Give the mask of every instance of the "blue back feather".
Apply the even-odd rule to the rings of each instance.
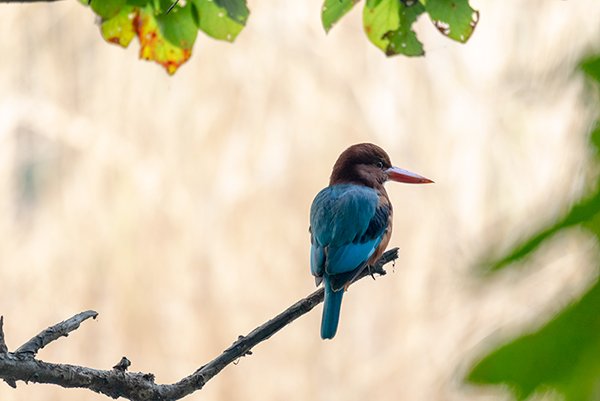
[[[322,338],[333,338],[337,329],[343,293],[343,289],[335,290],[331,288],[330,278],[355,270],[363,266],[375,251],[380,243],[387,227],[390,208],[387,203],[380,203],[378,193],[373,189],[365,186],[352,184],[341,184],[327,187],[318,193],[312,204],[310,216],[311,248],[311,273],[318,277],[323,277],[325,285],[325,302],[321,330]]]

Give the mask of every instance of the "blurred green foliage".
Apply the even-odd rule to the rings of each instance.
[[[565,309],[539,330],[516,339],[491,352],[476,364],[468,374],[467,378],[470,382],[482,384],[507,384],[519,400],[525,399],[537,391],[555,391],[562,395],[566,401],[585,401],[600,400],[600,281],[596,281],[585,295]],[[556,233],[571,227],[577,226],[592,233],[600,243],[600,186],[596,182],[590,190],[588,195],[572,206],[569,212],[556,223],[525,240],[505,256],[491,266],[492,270],[499,270],[532,253],[541,244]],[[600,97],[600,55],[582,63],[581,68],[588,76],[592,96],[596,95],[596,102]],[[596,166],[600,166],[600,120],[590,134],[590,147],[594,153]]]

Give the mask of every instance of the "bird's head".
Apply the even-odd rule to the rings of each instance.
[[[412,172],[393,166],[388,155],[383,149],[376,145],[369,143],[361,143],[349,147],[339,156],[334,166],[330,179],[330,185],[346,183],[353,183],[363,185],[374,188],[382,187],[387,180],[406,183],[419,184],[432,183],[433,181]]]

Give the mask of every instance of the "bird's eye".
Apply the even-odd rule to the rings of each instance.
[[[378,161],[376,165],[378,168],[383,169],[384,165],[382,161]]]

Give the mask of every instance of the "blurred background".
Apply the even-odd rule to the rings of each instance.
[[[400,257],[390,275],[353,286],[345,298],[340,328],[335,340],[324,342],[319,338],[320,307],[254,349],[254,354],[227,368],[188,400],[510,400],[507,389],[465,386],[461,379],[483,345],[537,326],[585,290],[594,279],[599,255],[595,240],[578,229],[569,230],[542,247],[523,269],[510,269],[484,281],[475,273],[482,258],[501,252],[567,210],[592,181],[586,133],[597,117],[598,105],[585,96],[583,77],[573,71],[582,55],[600,48],[600,1],[507,0],[471,3],[481,12],[479,26],[466,46],[449,41],[424,17],[415,26],[427,52],[425,59],[385,58],[362,33],[360,4],[326,36],[320,24],[320,0],[298,1],[250,0],[251,17],[234,45],[199,36],[191,60],[170,78],[159,65],[137,60],[138,42],[126,50],[103,42],[91,11],[76,2],[0,5],[0,249],[0,304],[8,346],[13,350],[42,329],[88,308],[99,312],[99,318],[41,351],[40,359],[110,369],[125,354],[132,362],[131,370],[155,373],[159,383],[174,382],[216,356],[237,339],[315,289],[309,270],[308,210],[315,194],[326,185],[335,157],[350,144],[368,141],[385,147],[395,164],[436,180],[429,186],[387,185],[395,209],[394,234],[389,246],[400,246]],[[17,391],[0,385],[0,400],[105,400],[90,391],[19,383]]]

